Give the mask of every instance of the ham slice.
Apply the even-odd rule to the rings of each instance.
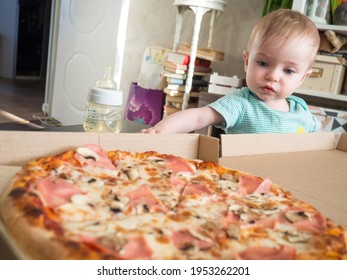
[[[172,171],[175,174],[181,172],[187,172],[193,174],[194,172],[194,171],[190,165],[184,160],[181,158],[176,156],[170,155],[165,160],[165,168]]]
[[[264,180],[260,178],[250,175],[244,175],[239,177],[239,190],[243,196],[244,195],[251,194],[256,192],[259,193],[267,193],[271,190],[273,183],[270,179],[266,178]]]
[[[37,185],[38,190],[42,198],[43,202],[45,206],[53,208],[63,204],[69,202],[71,196],[76,194],[80,194],[83,192],[79,188],[72,183],[64,179],[47,177],[40,180]]]
[[[197,194],[202,195],[200,194],[211,195],[212,193],[212,192],[206,185],[202,184],[193,183],[189,183],[185,188],[183,191],[182,195],[190,195]]]
[[[318,212],[313,214],[313,216],[309,210],[296,206],[291,206],[293,207],[288,207],[279,220],[279,223],[285,224],[289,224],[293,226],[297,229],[301,231],[316,232],[318,233],[324,231],[327,227],[327,222],[326,218],[324,218],[322,214]],[[290,212],[292,216],[296,214],[294,213],[298,213],[303,218],[295,220],[296,219],[290,219]]]
[[[212,247],[214,244],[211,239],[205,240],[203,240],[199,238],[192,235],[189,231],[190,230],[180,230],[173,232],[173,233],[171,237],[175,246],[179,249],[183,250],[188,249],[194,246],[196,246],[200,249],[202,250],[206,250]]]
[[[139,205],[146,205],[147,208],[155,211],[156,210],[162,210],[162,204],[160,200],[151,192],[150,188],[146,185],[142,185],[134,190],[127,193],[124,196],[128,197],[130,200],[129,206],[133,208]]]
[[[180,194],[181,194],[186,184],[187,183],[183,180],[181,180],[174,176],[171,176],[170,179],[171,186]]]
[[[148,244],[147,243],[144,237],[130,237],[127,242],[122,249],[119,254],[120,259],[133,260],[141,260],[150,259],[151,255],[152,255],[152,251]]]
[[[90,144],[83,146],[80,150],[80,154],[78,149],[76,153],[75,152],[75,157],[78,162],[83,166],[89,166],[96,167],[113,170],[116,169],[112,162],[108,157],[106,152],[99,146],[95,144]]]

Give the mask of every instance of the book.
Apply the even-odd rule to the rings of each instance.
[[[196,89],[192,89],[192,91],[190,93],[190,97],[193,98],[199,98],[200,94],[200,92],[195,90]]]
[[[184,91],[176,90],[169,89],[166,87],[164,87],[163,92],[168,95],[171,96],[182,96],[184,95]]]
[[[183,103],[183,97],[181,96],[167,96],[166,99],[166,101],[170,102]]]
[[[200,48],[199,48],[198,47],[196,56],[199,58],[200,58],[212,61],[224,61],[224,52],[218,51],[212,49]],[[180,53],[186,54],[190,54],[191,50],[191,46],[187,44],[183,44],[179,50]]]
[[[166,79],[167,83],[174,85],[183,85],[185,84],[185,80],[181,79],[167,77]]]
[[[182,65],[187,65],[189,64],[189,60],[190,56],[188,54],[184,54],[175,52],[169,52],[167,56],[167,61],[170,62]]]
[[[184,74],[174,73],[170,71],[165,71],[163,74],[164,77],[171,78],[180,79],[185,80],[187,76],[188,75]]]
[[[185,85],[169,84],[171,83],[167,84],[166,88],[170,90],[172,90],[185,91]]]
[[[207,68],[211,66],[211,61],[209,60],[197,57],[195,61],[195,67],[207,67]]]
[[[186,70],[172,68],[170,67],[164,66],[164,70],[177,74],[186,74]]]
[[[187,65],[179,64],[167,61],[166,61],[164,65],[166,67],[171,68],[169,69],[183,70],[187,70],[188,68],[188,66]]]
[[[210,73],[196,72],[194,70],[194,76],[206,76],[210,75]]]
[[[195,72],[200,73],[211,73],[212,71],[213,70],[209,67],[199,66],[195,66],[194,69],[194,74]]]

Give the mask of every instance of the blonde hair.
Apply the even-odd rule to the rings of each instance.
[[[310,39],[314,48],[315,48],[317,53],[320,44],[320,40],[319,33],[316,27],[312,21],[307,17],[299,12],[293,10],[287,9],[280,9],[275,11],[274,11],[261,18],[259,22],[255,25],[251,33],[247,46],[247,51],[249,51],[253,45],[255,38],[259,38],[263,42],[270,38],[281,39],[285,41],[294,39],[299,38]]]

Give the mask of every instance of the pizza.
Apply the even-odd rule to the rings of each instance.
[[[1,220],[20,249],[32,259],[154,259],[158,260],[179,259],[347,259],[346,233],[343,229],[306,202],[299,200],[267,178],[262,178],[243,172],[224,167],[213,162],[186,159],[178,156],[151,151],[139,153],[116,150],[106,151],[98,145],[91,144],[30,161],[17,173],[2,195],[1,206]]]

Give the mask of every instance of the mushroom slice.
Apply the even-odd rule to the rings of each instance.
[[[220,228],[220,226],[216,224],[217,223],[210,221],[209,221],[205,222],[205,223],[201,225],[201,227],[204,231],[211,232],[217,232]]]
[[[200,233],[196,230],[192,229],[190,229],[188,230],[191,235],[200,240],[205,242],[212,243],[212,240],[208,237],[202,233]]]
[[[310,236],[302,232],[292,231],[288,232],[285,232],[284,238],[291,243],[304,243],[308,241],[310,237]]]
[[[121,210],[124,209],[125,205],[121,202],[119,201],[115,201],[115,200],[111,202],[110,206],[112,209],[116,209],[117,208]]]
[[[113,235],[106,235],[108,236],[103,236],[100,240],[100,242],[108,247],[109,247],[118,252],[123,249],[124,246],[127,242],[125,238],[124,237],[120,237]]]
[[[292,223],[294,223],[308,219],[310,216],[309,214],[303,211],[291,210],[290,210],[286,212],[285,211],[284,215],[287,220]]]
[[[98,161],[99,160],[99,156],[93,151],[89,149],[84,147],[81,147],[77,149],[76,152],[84,157],[84,158],[89,159],[91,158],[92,159],[95,161]]]
[[[250,211],[259,215],[264,215],[269,216],[277,213],[280,212],[280,208],[274,207],[272,208],[250,208]]]
[[[312,237],[309,233],[296,230],[293,226],[290,226],[281,224],[277,224],[276,226],[277,232],[276,230],[276,235],[291,243],[303,243],[308,242],[311,237]]]
[[[240,239],[240,227],[236,226],[238,225],[232,225],[232,224],[228,226],[225,231],[226,231],[227,236],[232,239],[236,240]]]
[[[237,182],[237,181],[233,175],[227,173],[223,173],[221,176],[221,179],[226,180],[228,180],[233,182]]]
[[[138,171],[137,167],[131,166],[127,166],[123,168],[124,173],[128,176],[129,180],[134,182],[140,175],[139,170]]]
[[[165,161],[163,161],[165,160],[159,157],[151,156],[152,157],[148,157],[147,160],[154,162],[158,164],[163,165]]]

